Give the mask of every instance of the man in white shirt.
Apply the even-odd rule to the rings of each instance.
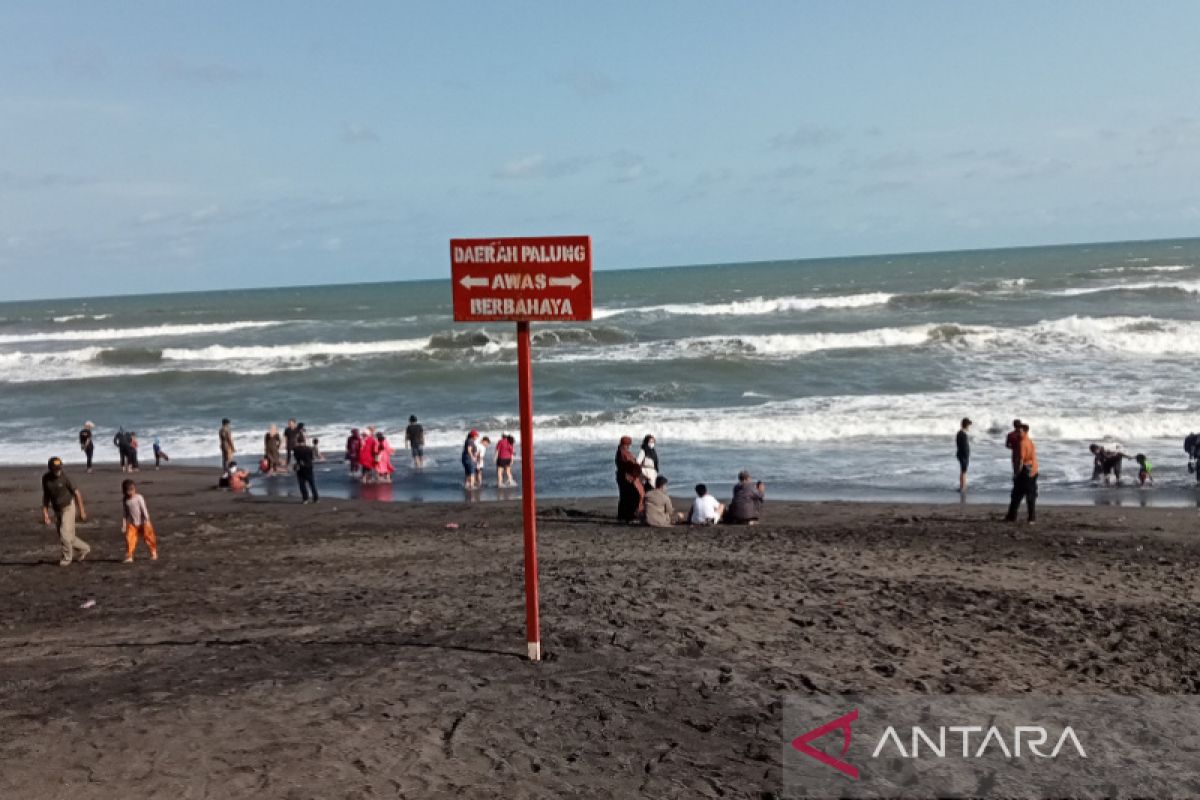
[[[694,501],[689,517],[689,523],[697,525],[715,524],[719,522],[725,510],[724,506],[716,500],[714,496],[708,494],[707,487],[703,484],[698,484],[695,488],[697,497]]]

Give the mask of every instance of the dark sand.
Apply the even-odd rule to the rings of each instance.
[[[39,525],[38,470],[0,470],[0,600],[0,798],[83,798],[768,797],[780,792],[780,701],[791,692],[1198,692],[1197,512],[1193,509],[1046,508],[1037,529],[1004,525],[998,507],[771,503],[762,527],[655,530],[613,525],[614,501],[544,502],[539,521],[545,663],[525,661],[519,507],[514,503],[478,505],[326,502],[315,507],[209,491],[214,472],[189,469],[142,473],[141,483],[160,531],[161,561],[123,566],[116,470],[78,477],[94,519],[79,530],[95,549],[89,562],[59,569],[55,532]]]

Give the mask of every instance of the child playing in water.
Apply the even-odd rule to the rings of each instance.
[[[1140,453],[1135,456],[1135,460],[1139,467],[1138,478],[1140,486],[1144,486],[1148,483],[1153,486],[1154,482],[1152,476],[1152,465],[1145,455]]]
[[[122,482],[123,506],[123,518],[122,527],[125,534],[127,546],[127,556],[123,563],[131,565],[139,536],[144,540],[151,554],[151,560],[157,560],[158,556],[156,534],[144,498],[137,491],[135,482],[129,478]]]

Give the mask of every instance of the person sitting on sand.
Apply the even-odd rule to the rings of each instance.
[[[630,450],[632,439],[628,436],[622,436],[615,456],[616,476],[619,493],[617,521],[630,523],[635,522],[644,511],[644,490],[641,479],[642,470]]]
[[[229,488],[231,491],[240,493],[244,492],[248,489],[250,481],[250,475],[246,470],[240,469],[235,461],[230,461],[227,470],[222,476],[218,485],[221,488]]]
[[[1140,486],[1144,486],[1148,483],[1153,486],[1154,482],[1152,476],[1152,464],[1145,455],[1140,453],[1135,456],[1135,460],[1139,466],[1138,478]]]
[[[725,513],[725,508],[715,497],[708,493],[706,485],[702,483],[695,486],[696,496],[688,516],[688,522],[693,525],[710,525],[717,524]]]
[[[660,474],[656,479],[654,488],[645,495],[645,523],[652,527],[672,527],[677,521],[677,516],[666,488],[668,484],[668,479]],[[682,513],[678,517],[682,519]]]
[[[738,476],[738,482],[733,488],[733,497],[726,513],[725,522],[732,524],[758,525],[764,499],[764,492],[765,486],[761,480],[751,485],[752,476],[748,471],[742,470]]]

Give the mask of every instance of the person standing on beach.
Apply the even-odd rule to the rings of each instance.
[[[496,468],[497,488],[517,485],[512,477],[511,469],[515,452],[514,439],[510,434],[503,433],[498,440],[496,446]]]
[[[219,438],[222,460],[222,469],[227,469],[236,451],[232,432],[230,419],[224,417],[219,433]]]
[[[169,462],[169,456],[162,448],[160,438],[156,436],[153,441],[153,451],[155,459],[155,469],[158,470],[162,462]]]
[[[302,504],[310,503],[309,492],[311,489],[311,503],[318,503],[319,496],[315,482],[314,464],[315,454],[313,448],[305,442],[300,442],[294,447],[293,454],[295,458],[294,467],[302,497]]]
[[[93,461],[94,449],[93,432],[94,424],[90,421],[86,421],[79,433],[80,450],[86,455],[86,469],[89,474],[93,472]]]
[[[636,522],[644,511],[644,488],[642,482],[642,469],[631,451],[632,439],[628,436],[622,436],[615,456],[616,476],[619,494],[617,521],[629,523]]]
[[[90,552],[90,546],[75,534],[76,513],[80,522],[87,522],[87,517],[81,493],[64,473],[62,460],[56,456],[48,460],[48,472],[42,477],[43,501],[43,520],[45,525],[51,525],[50,513],[53,509],[61,546],[61,559],[58,566],[69,566],[75,558],[76,550],[79,554],[77,559],[82,562]]]
[[[127,433],[126,442],[126,458],[129,473],[140,472],[138,454],[139,445],[135,431],[131,431]]]
[[[970,454],[969,430],[972,424],[970,419],[964,417],[961,422],[961,426],[956,436],[956,457],[960,466],[959,487],[959,492],[965,494],[967,490],[967,476]]]
[[[383,431],[377,431],[376,436],[375,459],[375,470],[378,480],[383,483],[392,483],[392,476],[395,470],[392,461],[393,450]]]
[[[283,468],[281,452],[282,440],[276,425],[272,424],[264,437],[264,458],[268,463],[268,472],[277,473]]]
[[[464,442],[461,454],[461,461],[465,474],[463,487],[469,490],[476,488],[479,464],[477,439],[478,431],[473,429],[468,434]]]
[[[144,540],[151,555],[151,560],[158,560],[156,532],[150,519],[148,509],[143,496],[138,493],[135,482],[127,478],[122,484],[122,494],[123,516],[122,528],[126,536],[127,554],[123,564],[132,564],[134,554],[139,536]]]
[[[284,432],[287,459],[286,464],[290,465],[292,461],[293,452],[296,445],[296,440],[298,432],[296,419],[289,419]]]
[[[405,443],[410,449],[414,468],[422,469],[424,465],[424,448],[425,442],[423,426],[419,424],[416,415],[410,415],[408,425],[405,431]]]
[[[476,460],[476,484],[477,488],[482,488],[485,482],[484,476],[485,472],[486,455],[491,443],[489,436],[483,436],[479,441],[477,445]]]
[[[1026,502],[1028,511],[1028,524],[1033,525],[1036,521],[1036,501],[1038,493],[1037,479],[1039,470],[1036,454],[1036,448],[1030,436],[1028,425],[1023,424],[1018,433],[1018,451],[1019,465],[1014,475],[1013,487],[1009,509],[1004,521],[1015,522],[1022,499]]]
[[[1013,419],[1013,430],[1008,433],[1005,443],[1006,448],[1010,450],[1013,474],[1015,475],[1020,469],[1020,461],[1019,442],[1022,429],[1022,423],[1020,419]]]
[[[345,460],[348,464],[349,475],[353,478],[360,474],[359,454],[362,446],[362,440],[357,428],[352,428],[346,442],[345,453]]]
[[[359,461],[362,468],[361,482],[365,484],[374,483],[375,453],[376,442],[374,426],[368,426],[366,434],[363,438],[359,454]]]
[[[638,463],[642,470],[643,484],[648,488],[656,486],[656,480],[659,474],[659,458],[656,448],[656,442],[653,435],[647,434],[643,440],[638,457]]]
[[[112,442],[114,446],[118,449],[121,469],[125,473],[127,464],[126,457],[126,435],[122,425],[114,435]]]

